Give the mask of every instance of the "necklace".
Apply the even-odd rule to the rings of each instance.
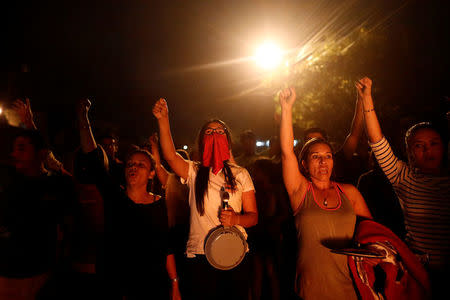
[[[328,187],[325,191],[325,194],[323,199],[323,203],[322,201],[324,207],[327,207],[328,205],[328,199],[327,201],[328,196],[328,192],[331,187],[329,189]],[[320,191],[319,188],[318,191]]]

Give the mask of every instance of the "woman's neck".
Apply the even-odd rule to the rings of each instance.
[[[311,179],[313,186],[314,187],[319,190],[326,190],[331,188],[332,186],[332,182],[329,180],[324,181],[313,179],[315,178],[311,178]]]
[[[147,191],[146,187],[137,187],[127,186],[126,193],[129,198],[135,203],[147,204],[150,203],[154,202],[156,200],[156,196],[152,194]]]

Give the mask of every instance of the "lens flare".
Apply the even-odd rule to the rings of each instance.
[[[256,52],[254,59],[257,64],[264,69],[271,69],[275,68],[280,65],[283,56],[282,53],[281,49],[274,44],[272,43],[265,43],[259,47]]]

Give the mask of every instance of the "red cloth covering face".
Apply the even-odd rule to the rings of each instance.
[[[362,300],[376,300],[380,299],[391,300],[414,300],[429,299],[430,295],[430,284],[427,272],[418,259],[401,239],[396,236],[393,232],[386,227],[371,220],[365,220],[359,223],[355,231],[355,241],[360,244],[368,246],[380,246],[386,250],[387,257],[378,261],[374,261],[370,262],[371,258],[359,258],[349,255],[348,262],[354,280]],[[385,274],[383,289],[381,293],[376,291],[374,284],[377,279],[376,266],[378,266]]]
[[[203,166],[208,167],[212,167],[212,170],[215,175],[222,169],[224,165],[223,162],[230,158],[230,153],[229,146],[226,134],[219,134],[215,132],[213,134],[205,135],[204,140],[203,162]]]

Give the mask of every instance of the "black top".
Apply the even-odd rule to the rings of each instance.
[[[31,277],[48,271],[56,262],[57,240],[57,224],[62,224],[65,215],[69,214],[75,202],[74,186],[69,176],[51,176],[43,175],[35,177],[29,177],[16,173],[14,169],[0,166],[0,275],[8,277]]]
[[[104,166],[103,152],[98,148],[85,156],[89,159],[88,170],[93,173],[91,178],[95,178],[97,186],[104,199],[105,213],[105,273],[115,282],[119,284],[124,295],[146,295],[152,299],[159,299],[157,293],[168,294],[168,277],[165,266],[166,258],[169,253],[168,244],[168,224],[166,204],[163,198],[149,204],[136,204],[127,196],[125,190],[109,175]]]
[[[361,193],[372,215],[374,220],[384,225],[393,231],[396,235],[402,239],[404,239],[406,234],[402,209],[394,189],[382,170],[377,165],[374,170],[372,170],[360,176],[357,187]]]

